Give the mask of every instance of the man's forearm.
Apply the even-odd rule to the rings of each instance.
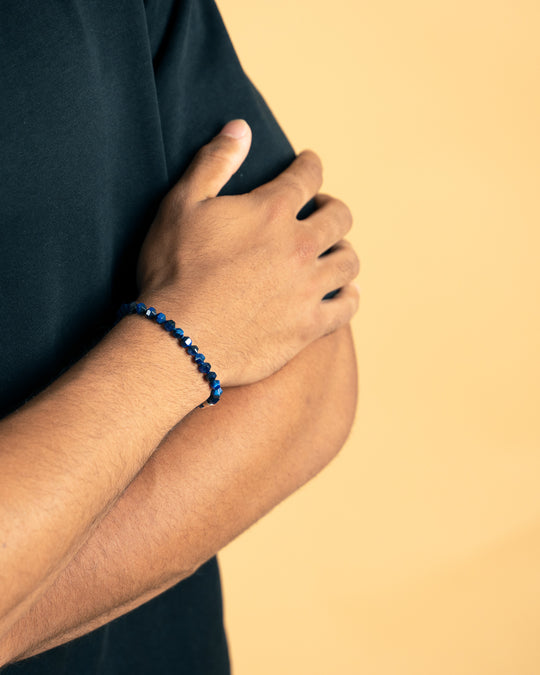
[[[127,317],[107,335],[99,345],[48,388],[20,409],[0,422],[0,637],[52,581],[73,556],[99,520],[111,506],[153,452],[168,429],[205,399],[207,387],[188,359],[179,359],[173,346],[156,334],[156,329],[137,318]],[[165,402],[157,395],[153,380],[160,373],[166,382],[172,371],[183,383],[184,399],[179,399],[170,383]]]
[[[221,404],[211,411],[194,411],[167,435],[160,447],[56,582],[13,628],[4,644],[4,659],[16,660],[73,639],[136,607],[187,575],[324,467],[342,446],[351,426],[356,404],[356,367],[350,329],[346,327],[308,347],[278,373],[255,385],[227,390]]]

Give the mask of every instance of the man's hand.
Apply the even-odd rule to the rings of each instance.
[[[349,321],[358,307],[358,290],[350,283],[358,272],[358,259],[350,244],[342,239],[351,227],[352,217],[348,207],[338,199],[316,194],[322,182],[322,163],[313,151],[303,151],[279,177],[247,194],[235,196],[215,196],[244,161],[250,147],[251,133],[246,121],[234,120],[224,127],[221,133],[199,151],[185,174],[163,201],[143,246],[138,267],[141,300],[175,318],[189,335],[194,336],[226,386],[253,383],[274,373],[314,340],[335,330]],[[297,220],[296,214],[315,194],[318,209],[305,220]],[[322,301],[326,293],[341,289],[334,299]]]
[[[185,175],[166,198],[145,243],[139,266],[141,299],[182,320],[186,329],[198,338],[226,384],[253,383],[281,368],[306,346],[345,323],[357,307],[357,291],[349,283],[359,270],[356,255],[341,238],[350,226],[350,214],[340,201],[318,195],[319,210],[302,222],[295,215],[321,185],[320,164],[312,152],[302,153],[282,175],[248,194],[232,197],[214,196],[244,159],[249,141],[221,135],[201,150]],[[206,398],[208,387],[189,359],[182,358],[172,340],[164,340],[150,323],[135,317],[126,317],[89,353],[29,403],[0,421],[0,639],[41,597],[71,561],[146,462],[166,434]],[[326,292],[343,287],[336,299],[321,301]]]

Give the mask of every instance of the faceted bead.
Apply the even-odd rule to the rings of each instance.
[[[161,312],[156,315],[156,321],[158,324],[162,324],[166,321],[166,317],[165,314]]]
[[[167,320],[163,325],[163,327],[166,331],[170,332],[171,331],[175,328],[175,322],[172,320]]]
[[[186,350],[189,355],[194,356],[198,353],[198,347],[195,345],[191,344]]]
[[[211,371],[206,374],[206,379],[210,382],[212,382],[217,378],[217,374],[213,371]]]
[[[216,389],[220,387],[220,380],[216,379],[210,385],[212,389]]]
[[[207,400],[208,405],[214,405],[218,403],[220,399],[220,397],[219,396],[211,395]]]
[[[179,338],[183,337],[184,333],[184,331],[180,328],[175,328],[172,332],[172,333],[175,338]]]
[[[192,340],[190,337],[186,336],[185,336],[180,339],[180,344],[184,347],[186,348],[191,346],[192,344]]]
[[[138,303],[136,306],[136,312],[139,314],[144,314],[146,311],[146,305],[143,303]]]
[[[137,310],[137,304],[139,304],[135,302],[131,302],[128,306],[128,313],[135,313]]]
[[[155,308],[154,307],[150,307],[146,310],[145,315],[149,318],[155,318],[157,313]]]
[[[212,395],[219,397],[223,392],[222,388],[220,387],[216,388],[213,388],[213,392]]]
[[[209,372],[211,367],[209,363],[205,363],[201,362],[198,367],[199,371],[204,374]]]
[[[199,352],[194,357],[194,361],[197,363],[203,363],[205,360],[205,355]]]

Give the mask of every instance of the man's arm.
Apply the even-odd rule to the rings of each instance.
[[[71,640],[133,609],[189,574],[218,550],[322,469],[341,447],[349,431],[356,407],[356,364],[350,329],[346,327],[312,344],[276,374],[257,384],[230,389],[209,417],[197,410],[173,430],[65,571],[8,635],[0,663],[23,658]]]
[[[316,194],[322,181],[320,161],[313,152],[303,152],[279,177],[243,196],[215,197],[244,159],[250,144],[249,126],[237,121],[200,150],[184,176],[164,199],[139,256],[138,275],[142,298],[156,301],[157,307],[171,317],[181,317],[187,332],[200,338],[225,386],[248,385],[270,376],[313,341],[347,323],[356,310],[359,295],[350,282],[359,270],[355,252],[341,240],[351,225],[350,211],[338,200],[319,195],[320,209],[304,221],[295,219],[300,207]],[[145,318],[125,317],[94,350],[28,404],[0,422],[0,639],[58,576],[171,427],[205,399],[210,390],[193,362],[181,353],[178,343],[162,335]],[[320,298],[331,289],[343,287],[337,298],[323,303]],[[334,243],[331,254],[318,257]]]
[[[193,367],[187,359],[179,360],[173,346],[155,338],[155,328],[134,317],[129,317],[110,332],[96,348],[46,390],[18,411],[0,422],[0,638],[17,616],[31,604],[70,560],[98,522],[141,468],[169,428],[204,399],[207,388],[193,372]],[[164,385],[168,395],[165,401],[156,392],[152,379],[159,373],[165,381],[169,372],[174,372],[185,384],[183,401],[176,400],[171,384]],[[149,371],[136,367],[142,358],[148,365]]]

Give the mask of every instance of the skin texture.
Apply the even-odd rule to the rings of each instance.
[[[220,135],[199,153],[185,176],[165,200],[142,250],[139,268],[141,299],[172,315],[185,317],[186,332],[199,335],[225,385],[241,385],[225,392],[230,402],[222,401],[209,425],[206,410],[194,410],[208,395],[208,387],[189,360],[179,357],[177,346],[141,317],[125,317],[93,351],[38,396],[0,424],[0,664],[52,644],[59,633],[63,641],[105,622],[189,574],[226,543],[316,473],[340,449],[352,422],[356,377],[352,345],[346,324],[358,306],[358,293],[349,283],[359,269],[355,253],[341,238],[351,225],[350,213],[343,203],[322,194],[316,198],[320,210],[299,226],[294,214],[318,189],[322,180],[318,158],[309,151],[277,179],[243,197],[213,197],[240,165],[250,141]],[[218,337],[190,301],[189,277],[201,284],[198,305],[242,328],[238,354],[259,354],[261,360],[231,358],[226,329]],[[204,238],[211,262],[205,267],[193,253]],[[345,287],[335,300],[321,302],[319,298],[337,286]],[[242,254],[238,253],[233,222],[238,226]],[[155,250],[168,250],[167,260],[155,256]],[[319,260],[318,255],[331,246],[334,252]],[[280,340],[266,329],[274,323]],[[261,295],[271,277],[273,290]],[[173,383],[182,382],[181,400]],[[275,268],[284,271],[276,284]],[[257,439],[245,430],[257,428]],[[227,264],[236,254],[239,265]],[[159,390],[153,384],[161,372]],[[144,359],[147,369],[136,367]]]
[[[195,335],[225,386],[253,383],[274,373],[310,343],[347,322],[357,308],[357,291],[350,283],[360,270],[356,254],[343,238],[352,225],[352,216],[347,206],[339,200],[322,194],[317,197],[318,209],[305,220],[295,218],[305,203],[317,194],[323,181],[321,161],[313,151],[305,150],[276,178],[244,195],[215,197],[218,192],[245,158],[252,138],[247,123],[241,123],[238,130],[246,132],[239,138],[219,135],[200,150],[184,176],[164,199],[140,253],[138,268],[138,281],[144,303],[160,308],[166,315],[182,317],[182,326],[188,335]],[[321,303],[324,294],[342,287],[340,295],[330,302]],[[332,247],[332,254],[318,257]]]
[[[210,411],[196,411],[179,424],[170,434],[65,571],[6,637],[4,660],[17,660],[35,654],[84,634],[135,607],[184,578],[246,528],[320,471],[341,448],[350,428],[356,405],[356,370],[350,330],[346,327],[312,344],[276,374],[261,383],[227,390],[222,402]]]
[[[127,317],[90,353],[41,394],[15,413],[3,419],[0,426],[0,636],[26,610],[64,568],[151,455],[171,427],[207,397],[208,387],[199,377],[193,377],[193,364],[187,359],[179,359],[176,345],[155,335],[157,328],[137,317]],[[176,396],[171,383],[171,373],[176,381],[184,384],[182,401]],[[156,375],[164,382],[159,394],[154,385]],[[145,359],[147,369],[133,367]]]

